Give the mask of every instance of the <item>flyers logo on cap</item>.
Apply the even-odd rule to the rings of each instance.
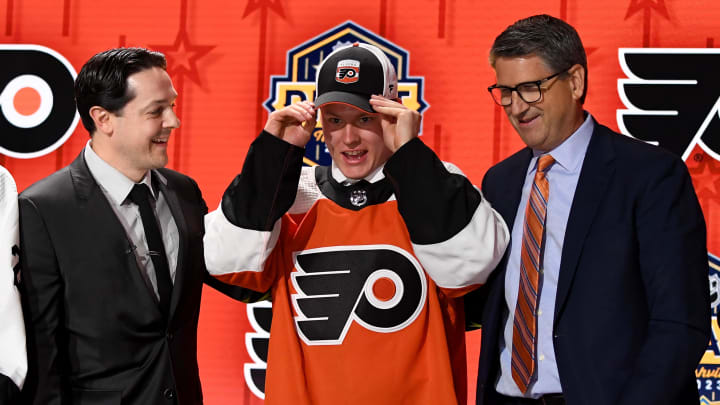
[[[337,65],[335,80],[338,82],[347,84],[356,82],[359,80],[360,70],[360,62],[355,60],[340,60]]]
[[[0,134],[0,153],[17,158],[32,158],[48,154],[62,145],[72,134],[79,120],[75,107],[73,87],[76,74],[72,66],[62,55],[51,49],[39,45],[0,44],[0,59],[4,61],[0,66]]]

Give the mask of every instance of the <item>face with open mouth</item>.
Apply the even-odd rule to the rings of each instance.
[[[386,162],[392,153],[386,146],[383,140],[383,133],[380,114],[370,113],[346,104],[332,103],[321,106],[321,121],[326,144],[332,159],[345,176],[352,179],[362,179]]]
[[[175,101],[177,94],[166,71],[160,68],[154,67],[136,73],[128,77],[128,91],[135,95],[121,110],[111,116],[113,124],[113,130],[110,140],[112,155],[109,162],[130,178],[137,181],[137,175],[141,178],[148,170],[164,167],[168,161],[167,149],[172,129],[179,128],[180,122],[174,111]]]
[[[568,72],[546,82],[541,85],[541,99],[533,103],[528,103],[522,100],[516,92],[512,92],[512,103],[504,108],[509,120],[527,146],[538,151],[549,152],[558,146],[574,132],[582,123],[582,106],[578,101],[583,91],[582,77],[577,70],[583,68],[575,64]],[[548,68],[541,58],[535,55],[516,57],[498,57],[495,62],[496,83],[501,86],[514,87],[521,83],[533,82],[557,73]]]

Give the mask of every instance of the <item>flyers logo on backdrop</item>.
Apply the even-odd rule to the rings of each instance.
[[[282,108],[298,101],[315,100],[315,87],[316,69],[324,58],[336,48],[358,42],[375,45],[385,53],[395,68],[398,78],[398,95],[406,107],[422,112],[429,106],[424,99],[424,78],[409,76],[409,53],[399,46],[351,21],[347,21],[301,44],[287,52],[286,74],[282,76],[271,76],[270,96],[263,105],[270,112]],[[304,163],[308,165],[329,165],[331,160],[325,145],[319,119],[318,124],[306,148]],[[347,65],[339,66],[336,72],[336,81],[350,83],[359,80],[359,66],[354,66],[351,59]]]
[[[623,134],[661,146],[687,159],[692,150],[698,145],[709,155],[720,162],[720,77],[717,73],[717,68],[720,64],[720,49],[709,49],[619,48],[619,62],[627,79],[618,79],[618,93],[626,109],[617,111],[618,126]]]
[[[17,158],[33,158],[47,154],[58,148],[70,137],[78,123],[79,117],[76,111],[73,90],[76,73],[71,64],[62,55],[51,49],[37,45],[11,44],[0,44],[0,58],[3,62],[0,66],[0,135],[0,153]]]
[[[720,63],[720,49],[706,48],[693,49],[653,48],[619,48],[619,63],[627,78],[618,80],[618,93],[626,109],[617,110],[617,121],[620,131],[624,134],[670,150],[686,161],[693,150],[698,146],[709,156],[720,161],[720,77],[717,73],[717,67]],[[696,371],[696,378],[702,404],[720,405],[720,328],[717,321],[718,307],[720,300],[720,259],[709,253],[709,280],[712,297],[712,336],[707,350]]]
[[[271,303],[267,300],[247,305],[247,314],[250,324],[254,331],[246,334],[245,339],[246,348],[253,362],[244,364],[244,376],[246,384],[252,393],[256,396],[264,399],[266,370],[268,357],[268,350],[272,316]]]
[[[423,308],[427,293],[427,282],[420,263],[407,251],[393,245],[361,245],[312,249],[294,253],[295,272],[292,273],[292,282],[297,294],[293,294],[293,303],[296,315],[295,322],[298,335],[307,345],[338,345],[342,343],[351,325],[356,324],[372,332],[389,333],[401,330],[414,321]]]

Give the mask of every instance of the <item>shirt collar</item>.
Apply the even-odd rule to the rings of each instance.
[[[119,206],[125,201],[135,183],[125,175],[105,161],[92,149],[91,144],[92,140],[89,140],[84,149],[84,157],[90,172],[98,184],[106,193],[110,198],[112,203]],[[156,198],[155,192],[151,184],[151,176],[147,172],[140,183],[146,184],[150,188],[152,197]]]
[[[331,172],[334,179],[340,184],[348,186],[353,184],[357,182],[362,179],[351,179],[344,175],[334,161],[332,161],[331,166]],[[383,179],[385,177],[383,171],[384,165],[385,164],[381,165],[363,178],[370,183],[373,183]]]
[[[569,137],[554,149],[548,152],[554,159],[556,164],[564,168],[567,172],[574,173],[579,171],[589,144],[594,128],[594,121],[591,115],[587,113],[586,118],[582,125]],[[533,149],[533,160],[530,166],[532,171],[535,167],[534,160],[544,153]]]

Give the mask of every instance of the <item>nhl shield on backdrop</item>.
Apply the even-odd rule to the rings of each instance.
[[[398,96],[406,107],[422,112],[429,107],[424,98],[424,78],[409,76],[409,53],[404,49],[367,29],[362,27],[351,21],[347,21],[287,51],[286,74],[282,76],[271,76],[270,96],[263,105],[270,112],[287,106],[295,102],[315,99],[315,87],[316,69],[322,60],[335,49],[357,42],[375,45],[385,53],[395,68],[398,76]],[[245,364],[244,372],[246,383],[252,393],[260,398],[264,398],[265,389],[264,385],[271,317],[271,305],[267,302],[248,305],[248,317],[253,331],[246,334],[245,344],[252,362]],[[331,159],[324,142],[324,137],[319,121],[307,145],[304,160],[304,165],[330,165]]]

